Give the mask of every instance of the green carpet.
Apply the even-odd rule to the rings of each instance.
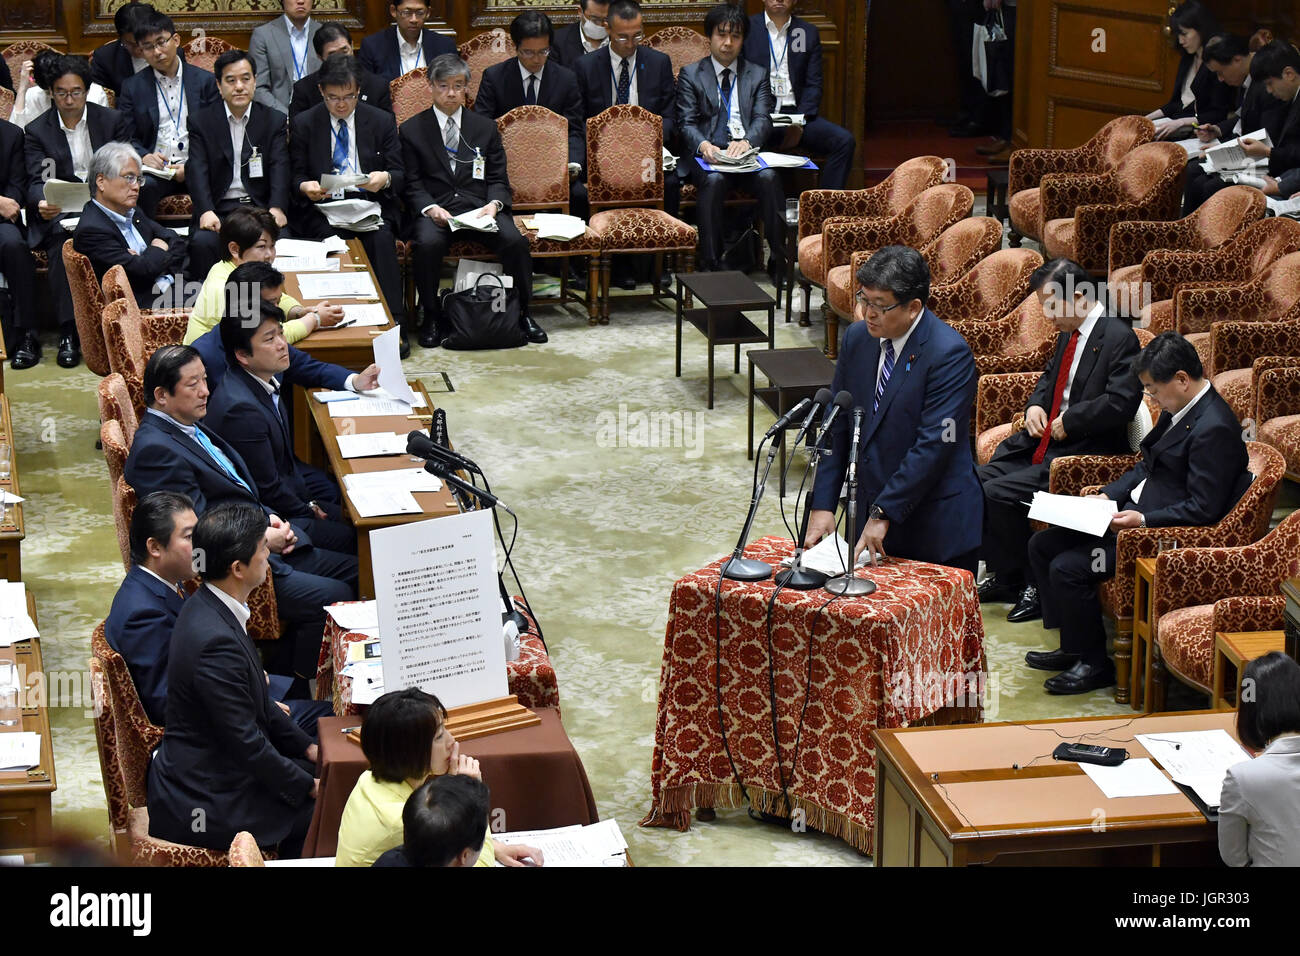
[[[649,778],[657,685],[670,589],[677,578],[732,549],[749,499],[752,464],[746,460],[747,362],[733,375],[730,348],[719,348],[715,409],[706,409],[706,355],[702,337],[689,328],[684,332],[682,378],[674,377],[674,322],[667,304],[615,303],[610,326],[590,328],[580,310],[537,309],[535,315],[550,334],[550,344],[502,352],[454,353],[416,348],[405,369],[429,383],[445,371],[456,391],[434,398],[448,410],[450,435],[459,449],[487,467],[495,490],[519,515],[522,525],[513,557],[546,633],[558,677],[565,725],[586,766],[602,817],[616,817],[638,865],[863,865],[870,862],[838,840],[753,822],[741,811],[726,811],[685,833],[635,826],[649,808]],[[94,444],[97,434],[96,377],[84,368],[59,370],[49,349],[36,370],[5,373],[16,425],[17,456],[25,505],[24,579],[37,598],[46,668],[63,676],[63,687],[85,687],[90,631],[105,614],[123,572],[113,527],[106,467]],[[991,674],[990,721],[1133,713],[1102,691],[1076,698],[1052,698],[1041,689],[1043,675],[1022,665],[1024,651],[1057,644],[1037,623],[1008,625],[1004,606],[985,607],[986,648]],[[58,788],[55,798],[55,826],[106,840],[107,820],[87,696],[55,701],[52,717]],[[821,345],[823,331],[781,323],[778,315],[777,347]],[[754,536],[782,531],[774,479],[754,529]],[[1198,706],[1201,697],[1171,694],[1171,706]],[[757,429],[765,429],[772,417],[759,411]],[[655,448],[650,421],[660,424]]]

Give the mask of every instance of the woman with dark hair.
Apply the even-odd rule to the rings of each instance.
[[[361,747],[371,767],[362,774],[349,797],[341,819],[336,852],[336,866],[370,866],[386,851],[403,844],[403,811],[412,793],[431,777],[460,773],[481,781],[478,760],[460,753],[459,745],[445,723],[446,711],[437,697],[415,688],[383,694],[369,708],[361,729]],[[541,863],[541,851],[521,845],[493,844],[489,828],[476,866],[492,866],[494,860],[506,866],[523,866],[526,859]]]
[[[1220,855],[1228,866],[1300,866],[1300,663],[1276,650],[1245,665],[1238,690],[1237,735],[1242,744],[1258,754],[1255,759],[1232,766],[1223,780],[1218,829]]]
[[[1146,116],[1156,124],[1157,139],[1174,140],[1192,137],[1196,123],[1217,124],[1226,118],[1235,103],[1235,92],[1219,79],[1203,62],[1203,50],[1210,39],[1221,32],[1215,16],[1198,0],[1187,0],[1176,8],[1170,17],[1171,31],[1184,53],[1178,69],[1172,97],[1166,104]]]
[[[22,63],[19,70],[19,80],[10,121],[21,128],[52,107],[51,88],[60,77],[71,74],[81,77],[84,101],[100,106],[108,107],[107,93],[101,86],[93,82],[89,61],[83,56],[70,56],[61,54],[54,50],[40,50],[31,59]]]

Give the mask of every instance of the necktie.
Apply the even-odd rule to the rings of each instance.
[[[628,60],[624,59],[621,66],[617,87],[617,104],[625,104],[629,103],[630,91],[630,76]]]
[[[730,68],[724,68],[721,75],[721,94],[719,106],[719,114],[714,133],[713,140],[717,143],[726,143],[730,141],[729,125],[730,115],[730,101],[732,89]]]
[[[1070,371],[1079,336],[1077,330],[1071,334],[1063,355],[1055,386],[1053,401],[1047,425],[1032,458],[1032,463],[1037,465],[1043,463],[1051,437],[1051,424],[1059,415],[1064,391],[1069,380]]]
[[[333,154],[333,163],[335,170],[341,172],[347,169],[350,149],[348,127],[345,121],[339,120],[337,127],[337,132]]]
[[[528,105],[536,105],[536,74],[530,74],[528,78],[528,84],[525,96],[525,103]]]
[[[883,344],[884,350],[884,360],[875,394],[873,406],[873,414],[878,410],[881,398],[891,377],[895,362],[895,352],[891,339],[885,339]]]
[[[236,470],[228,457],[218,448],[211,441],[204,433],[202,429],[195,426],[195,439],[200,446],[218,465],[229,477],[252,495],[252,490]]]
[[[175,587],[176,594],[183,602],[186,597],[183,587],[179,583]]]
[[[444,142],[445,146],[448,151],[448,160],[451,171],[454,175],[456,171],[456,154],[459,148],[459,134],[457,125],[453,119],[449,119],[445,129]]]

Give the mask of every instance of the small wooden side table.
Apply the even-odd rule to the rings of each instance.
[[[1151,597],[1156,558],[1137,558],[1136,566],[1131,648],[1130,678],[1127,686],[1122,681],[1117,681],[1116,703],[1130,702],[1133,709],[1149,712],[1152,687],[1153,642]]]
[[[1216,710],[1231,710],[1236,708],[1236,688],[1239,682],[1242,668],[1245,664],[1272,651],[1283,651],[1285,636],[1283,631],[1261,631],[1257,632],[1216,632],[1212,686],[1212,708]],[[1232,676],[1231,681],[1227,680],[1230,672]],[[1231,691],[1232,701],[1227,695]]]

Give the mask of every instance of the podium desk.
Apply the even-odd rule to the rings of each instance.
[[[0,732],[35,732],[41,735],[40,761],[37,766],[23,771],[0,772],[0,855],[31,853],[52,844],[52,794],[57,789],[47,700],[41,688],[49,689],[50,682],[46,680],[39,637],[0,648],[0,660],[16,664],[23,680],[18,710],[0,710],[0,720],[18,719],[14,726],[0,726]],[[29,590],[27,598],[29,616],[37,623],[34,598]]]

